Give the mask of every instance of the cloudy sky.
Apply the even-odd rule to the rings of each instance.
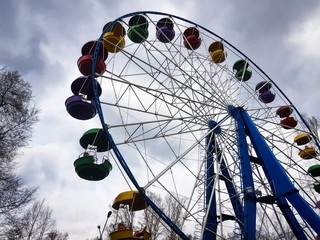
[[[86,42],[99,37],[104,24],[127,13],[142,10],[151,10],[169,13],[186,18],[203,26],[223,37],[243,52],[269,75],[285,93],[301,112],[310,115],[320,115],[319,105],[320,67],[320,4],[318,0],[303,1],[257,1],[252,0],[236,1],[208,0],[163,1],[129,0],[90,1],[32,0],[1,1],[0,16],[0,65],[12,70],[18,70],[32,85],[35,104],[41,109],[40,122],[35,126],[33,138],[30,146],[19,160],[21,174],[29,186],[39,185],[39,198],[45,198],[48,204],[53,210],[60,232],[69,232],[70,240],[92,238],[97,235],[96,225],[103,224],[110,203],[117,193],[117,179],[110,177],[94,184],[82,180],[74,173],[73,162],[81,151],[78,141],[84,130],[99,125],[98,119],[88,122],[77,121],[70,117],[65,109],[64,100],[71,95],[70,84],[79,74],[76,64],[82,45]]]

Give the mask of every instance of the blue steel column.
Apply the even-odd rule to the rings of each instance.
[[[214,189],[213,190],[214,184],[215,175],[213,155],[215,138],[213,133],[206,137],[206,182],[205,201],[207,209],[207,220],[205,224],[205,229],[203,235],[203,240],[216,240],[217,225],[216,198],[215,193],[213,193]],[[213,194],[213,198],[210,206],[210,199],[212,194]]]
[[[244,123],[239,111],[234,108],[229,109],[231,115],[233,116],[236,122],[238,140],[239,156],[241,168],[241,174],[243,190],[244,197],[243,202],[244,210],[243,219],[243,225],[241,226],[242,230],[242,239],[251,240],[255,240],[256,224],[256,208],[255,191],[250,160],[250,157],[248,151],[248,147],[245,130]]]
[[[219,152],[218,159],[220,159],[220,169],[223,177],[227,179],[225,182],[225,183],[230,200],[235,214],[236,220],[239,224],[240,229],[241,228],[243,220],[243,208],[237,192],[235,187],[232,181],[229,171],[227,167],[224,159],[221,155],[221,152]]]
[[[234,212],[235,216],[235,220],[239,223],[239,227],[242,227],[243,215],[243,209],[239,198],[228,169],[224,159],[220,148],[216,141],[216,134],[221,134],[221,129],[215,121],[211,120],[210,119],[209,124],[210,129],[214,129],[212,134],[208,135],[206,139],[206,145],[207,177],[206,181],[207,185],[206,192],[206,199],[207,209],[209,209],[208,221],[205,226],[206,228],[203,239],[209,240],[216,239],[216,233],[218,225],[218,218],[216,206],[215,195],[213,195],[213,201],[209,207],[210,197],[213,190],[215,175],[214,165],[215,161],[219,162],[220,164],[221,177],[224,179],[230,199]],[[220,222],[223,221],[223,216],[219,216],[220,218]],[[215,171],[219,172],[218,170]]]
[[[258,157],[262,163],[261,165],[269,182],[271,189],[279,207],[285,215],[287,221],[298,239],[307,239],[300,224],[297,221],[289,206],[285,207],[286,203],[285,198],[289,201],[299,214],[311,227],[317,234],[320,234],[320,218],[298,192],[285,172],[281,165],[272,152],[268,145],[251,119],[247,112],[240,108],[235,109],[235,111],[239,111],[243,119],[246,128],[246,132],[249,136]]]

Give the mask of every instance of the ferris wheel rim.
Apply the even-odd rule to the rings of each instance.
[[[165,13],[160,12],[146,11],[138,11],[140,12],[135,12],[124,15],[116,19],[110,24],[108,28],[104,29],[104,33],[100,36],[99,41],[101,41],[103,35],[111,29],[113,24],[123,19],[123,18],[127,18],[138,14],[153,14],[165,16],[170,16],[195,25],[202,29],[207,31],[222,40],[244,57],[244,58],[252,64],[269,80],[286,99],[295,110],[297,113],[301,118],[305,125],[310,129],[307,123],[305,122],[303,117],[296,108],[282,91],[262,70],[252,61],[245,55],[232,45],[228,42],[219,36],[209,30],[198,25],[193,22],[183,18],[173,15]],[[101,96],[96,95],[95,97],[95,101],[97,106],[99,117],[105,131],[106,132],[110,131],[109,130],[105,123],[101,106],[100,97]],[[95,49],[95,50],[92,68],[94,73],[94,71],[96,65],[99,48],[99,44],[98,43]],[[140,185],[138,183],[137,188],[137,189],[142,192]],[[94,81],[94,74],[92,74],[92,78]],[[315,140],[318,145],[319,145],[316,139]]]

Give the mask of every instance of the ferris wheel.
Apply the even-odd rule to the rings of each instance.
[[[314,239],[320,234],[319,201],[320,184],[319,143],[298,110],[279,87],[253,61],[227,41],[211,31],[191,21],[169,14],[157,12],[135,12],[120,17],[104,26],[100,37],[84,44],[77,64],[82,75],[73,82],[71,88],[73,95],[66,100],[66,107],[71,116],[81,120],[88,120],[98,115],[102,126],[85,131],[79,142],[85,150],[74,163],[77,174],[86,180],[103,180],[115,165],[120,165],[131,191],[129,195],[136,194],[182,239],[188,239],[189,232],[197,239],[260,239],[268,232],[282,240],[294,236],[298,239]],[[181,222],[177,224],[157,206],[149,196],[150,191],[164,196],[169,194],[182,209]],[[101,152],[107,152],[107,157],[99,163],[97,155]],[[112,239],[122,239],[119,234]]]

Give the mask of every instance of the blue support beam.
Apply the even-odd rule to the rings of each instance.
[[[240,111],[232,111],[231,113],[234,118],[236,122],[238,140],[239,156],[240,163],[241,167],[241,174],[243,190],[244,201],[243,206],[244,204],[243,225],[241,226],[242,230],[242,239],[249,240],[255,240],[256,224],[256,208],[255,191],[250,160],[250,157],[248,151],[248,144],[246,139],[246,135],[244,123]]]
[[[300,240],[307,240],[307,238],[303,231],[303,229],[301,228],[299,223],[293,213],[286,199],[285,198],[280,196],[280,197],[277,198],[277,204],[289,225],[295,235]]]
[[[203,235],[203,240],[216,240],[217,224],[218,226],[217,219],[216,198],[213,187],[214,187],[214,183],[215,175],[213,155],[215,138],[213,133],[206,137],[206,182],[205,201],[207,209],[207,220],[205,224],[205,227]],[[210,201],[211,196],[212,196],[212,200]]]
[[[225,181],[226,186],[231,203],[235,214],[235,216],[240,228],[242,227],[243,219],[243,208],[237,192],[235,187],[233,183],[228,169],[225,163],[225,161],[223,157],[222,159],[221,152],[219,152],[218,155],[218,159],[220,159],[220,167],[222,175],[226,180]]]
[[[222,155],[222,151],[216,141],[216,136],[222,132],[219,126],[211,134],[207,136],[206,141],[206,161],[207,166],[206,195],[206,201],[208,212],[208,219],[205,228],[203,236],[203,240],[213,240],[217,238],[217,228],[219,223],[218,218],[219,217],[221,223],[224,219],[224,216],[218,216],[215,198],[215,194],[213,192],[213,200],[209,206],[209,204],[213,189],[214,181],[216,174],[214,169],[214,165],[216,161],[220,164],[220,171],[217,170],[217,172],[221,172],[220,179],[224,181],[226,186],[233,209],[235,214],[234,219],[238,223],[240,228],[243,226],[243,208],[238,194],[234,185],[230,174],[224,159]],[[216,127],[217,123],[212,120],[209,123],[210,130]]]
[[[288,200],[298,213],[310,226],[319,236],[320,232],[320,218],[298,192],[298,191],[294,186],[281,165],[272,152],[270,148],[249,116],[248,113],[241,108],[235,108],[231,106],[229,110],[233,112],[239,112],[243,119],[247,135],[249,136],[252,144],[259,159],[261,159],[261,165],[268,180],[274,196],[279,207],[283,213],[290,226],[298,239],[307,239],[300,224],[298,222],[289,206],[287,206],[285,199]]]

